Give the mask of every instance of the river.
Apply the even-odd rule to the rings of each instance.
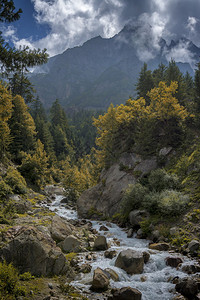
[[[92,267],[91,273],[85,274],[80,274],[71,284],[83,291],[89,292],[94,270],[99,266],[101,269],[110,268],[117,272],[119,276],[119,281],[117,282],[110,280],[111,287],[121,288],[129,286],[138,289],[142,294],[142,300],[169,300],[174,297],[175,285],[171,282],[174,277],[184,278],[188,276],[186,273],[166,265],[165,261],[166,257],[170,256],[181,257],[183,261],[183,265],[191,263],[191,260],[187,257],[176,253],[164,251],[149,250],[148,245],[150,241],[143,239],[138,239],[134,237],[128,239],[126,232],[115,224],[101,221],[92,221],[93,228],[97,230],[101,235],[105,235],[110,246],[109,250],[116,250],[118,254],[121,250],[131,249],[143,252],[144,251],[150,251],[150,258],[149,262],[145,264],[143,274],[129,275],[123,270],[114,266],[116,258],[110,259],[104,257],[104,251],[95,252],[95,260],[89,262]],[[55,211],[58,215],[68,219],[77,219],[78,217],[76,211],[68,209],[60,202],[64,196],[56,196],[56,198],[49,207],[50,211]],[[87,253],[80,253],[79,255],[81,263],[88,262],[85,257]],[[105,225],[110,231],[99,231],[100,225]],[[120,246],[116,246],[116,239],[120,242]]]

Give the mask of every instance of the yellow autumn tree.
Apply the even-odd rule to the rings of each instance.
[[[177,82],[172,82],[168,87],[165,82],[160,82],[157,88],[152,89],[148,94],[150,101],[148,106],[144,98],[140,98],[136,100],[130,99],[126,101],[126,104],[115,107],[112,104],[108,109],[107,113],[94,120],[94,124],[97,128],[98,136],[96,140],[96,143],[99,148],[96,153],[98,163],[103,167],[109,166],[123,151],[133,151],[147,155],[155,154],[160,148],[169,145],[175,147],[179,145],[183,138],[184,134],[184,123],[187,118],[191,117],[185,108],[179,104],[175,96],[177,88]]]
[[[8,120],[10,119],[12,110],[12,96],[11,94],[6,87],[1,81],[0,83],[0,142],[0,158],[1,160],[6,157],[5,156],[7,152],[8,147],[10,143],[10,130],[8,124]]]

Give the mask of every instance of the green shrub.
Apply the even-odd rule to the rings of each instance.
[[[122,200],[122,216],[123,214],[126,218],[127,217],[130,211],[141,207],[143,205],[141,205],[143,201],[144,197],[148,192],[148,189],[140,184],[138,183],[134,184],[133,186],[133,184],[129,185],[129,186],[125,192],[125,193]]]
[[[163,191],[160,195],[160,199],[158,203],[158,209],[161,214],[165,216],[173,216],[180,215],[187,206],[187,205],[189,201],[189,196],[182,193],[178,191],[172,190],[165,190],[167,191]]]
[[[0,179],[0,201],[4,201],[9,194],[12,194],[12,190],[10,186],[7,184],[5,182],[1,177]]]
[[[21,175],[15,168],[10,166],[7,171],[7,173],[5,179],[4,179],[6,183],[7,184],[11,187],[14,193],[21,194],[25,194],[27,189],[26,186],[26,182],[24,178]]]
[[[22,281],[29,281],[35,278],[36,277],[32,276],[30,272],[26,272],[24,273],[19,275],[19,279]]]
[[[11,295],[16,296],[21,295],[25,295],[26,292],[23,287],[19,286],[19,278],[18,271],[14,268],[12,264],[8,264],[7,266],[6,262],[2,262],[4,263],[0,263],[0,293],[1,299],[14,299],[14,297],[12,298],[8,296]]]
[[[158,169],[151,172],[148,179],[150,189],[153,191],[160,192],[163,190],[168,189],[177,189],[179,186],[179,181],[177,176],[173,174],[169,174],[163,169]]]
[[[158,204],[160,200],[160,194],[156,192],[149,192],[149,193],[145,195],[142,203],[143,207],[149,211],[150,213],[154,214],[158,213]]]

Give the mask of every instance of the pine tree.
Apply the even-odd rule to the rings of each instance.
[[[147,106],[149,103],[149,98],[147,94],[154,86],[154,83],[151,71],[149,70],[147,70],[147,65],[148,64],[144,63],[143,67],[140,72],[137,84],[136,85],[136,90],[139,98],[142,97],[146,100]]]
[[[8,122],[11,117],[12,111],[12,98],[11,94],[5,86],[1,83],[0,84],[0,142],[0,160],[2,160],[7,154],[9,145],[11,140],[10,135],[10,131],[9,127]]]
[[[11,130],[12,141],[10,145],[10,151],[15,157],[17,160],[19,157],[20,151],[24,151],[27,152],[35,148],[35,138],[36,134],[34,121],[29,112],[28,113],[28,108],[24,101],[24,99],[20,96],[15,96],[13,99],[13,109],[12,116],[9,121],[10,130]]]
[[[195,100],[197,113],[200,113],[200,63],[197,64],[197,69],[195,71],[194,84]]]
[[[40,49],[36,49],[32,50],[27,47],[20,47],[19,49],[13,48],[3,39],[1,32],[0,33],[0,53],[1,71],[6,78],[10,74],[14,75],[10,80],[11,90],[12,88],[13,95],[21,95],[28,102],[32,101],[33,97],[33,89],[32,85],[25,74],[28,73],[28,68],[46,63],[48,56],[45,49],[41,51]],[[22,10],[15,11],[15,6],[13,0],[0,0],[0,22],[5,22],[9,23],[15,21],[19,19],[22,12]]]

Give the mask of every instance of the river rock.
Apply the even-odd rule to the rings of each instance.
[[[178,257],[170,256],[171,257],[166,257],[166,265],[169,266],[176,268],[180,263],[184,263],[183,262],[182,258]]]
[[[170,246],[168,245],[170,244],[166,243],[162,242],[163,243],[154,243],[149,245],[149,249],[154,250],[164,251],[168,251]]]
[[[120,268],[124,270],[129,274],[138,274],[142,273],[144,264],[144,258],[142,253],[141,252],[130,249],[128,249],[120,252],[115,262],[115,266]]]
[[[138,290],[134,288],[128,287],[124,287],[120,289],[115,289],[112,296],[108,297],[108,300],[141,300],[142,298],[142,293]]]
[[[72,233],[72,229],[71,228],[70,223],[69,223],[65,220],[57,215],[56,215],[52,217],[51,225],[49,227],[50,232],[52,237],[57,243],[62,241],[68,236]]]
[[[94,250],[107,250],[108,248],[107,242],[105,236],[100,236],[101,235],[97,236],[97,237],[94,242]]]
[[[79,199],[77,201],[77,207],[78,215],[85,218],[89,218],[93,217],[98,218],[107,217],[111,217],[119,211],[124,191],[126,190],[129,184],[133,184],[137,182],[137,178],[134,176],[134,172],[132,174],[121,167],[122,165],[130,167],[133,171],[139,171],[141,175],[146,174],[157,167],[156,157],[152,157],[151,159],[143,159],[140,155],[133,153],[123,153],[116,163],[115,163],[107,169],[103,170],[100,176],[100,182],[95,186],[83,192]]]
[[[19,214],[23,214],[29,211],[30,209],[31,211],[32,206],[31,202],[23,199],[18,195],[14,194],[15,195],[10,195],[9,198],[12,202],[15,208],[15,212]]]
[[[47,185],[46,187],[45,185],[44,191],[46,194],[51,195],[63,195],[65,190],[64,189],[63,187],[56,185]]]
[[[103,290],[107,290],[108,288],[109,283],[109,279],[107,275],[105,273],[101,268],[97,268],[94,272],[93,278],[92,285],[91,289],[95,291]]]
[[[109,231],[109,230],[106,226],[102,225],[101,225],[99,229],[101,231]]]
[[[130,212],[129,217],[129,221],[131,225],[135,227],[140,226],[140,222],[145,218],[148,218],[149,217],[149,213],[144,210],[134,210]]]
[[[199,241],[195,240],[192,240],[188,245],[189,252],[192,253],[198,250],[200,246],[200,245]]]
[[[81,245],[81,241],[76,237],[72,235],[71,235],[67,237],[66,237],[64,241],[60,244],[63,251],[68,253],[69,252],[79,252],[80,250]]]
[[[189,264],[191,265],[186,265],[182,266],[182,271],[188,274],[194,274],[200,272],[200,265],[198,264]]]
[[[181,294],[189,299],[195,299],[195,297],[197,294],[199,290],[199,284],[196,279],[190,278],[183,278],[185,279],[181,279],[179,283],[177,283],[175,287],[177,292],[181,293]]]
[[[134,228],[130,228],[128,231],[127,236],[127,238],[129,238],[133,237],[134,230],[132,229]]]
[[[146,251],[142,252],[142,254],[144,259],[144,263],[147,263],[149,261],[150,257],[150,253]]]
[[[114,250],[108,250],[104,252],[104,254],[105,258],[109,258],[110,259],[114,258],[117,254],[118,253]]]
[[[65,256],[63,254],[49,235],[45,233],[40,231],[34,227],[22,227],[21,230],[18,230],[18,234],[5,246],[0,250],[0,254],[1,258],[6,260],[7,263],[13,263],[13,265],[17,267],[20,272],[29,272],[36,276],[41,276],[58,275],[66,272],[67,268]]]
[[[87,264],[82,264],[78,269],[78,270],[80,273],[84,273],[85,274],[90,272],[92,268],[90,264],[86,263]]]
[[[110,278],[114,281],[119,281],[119,276],[114,270],[110,268],[106,268],[104,271],[108,276],[110,280]]]

